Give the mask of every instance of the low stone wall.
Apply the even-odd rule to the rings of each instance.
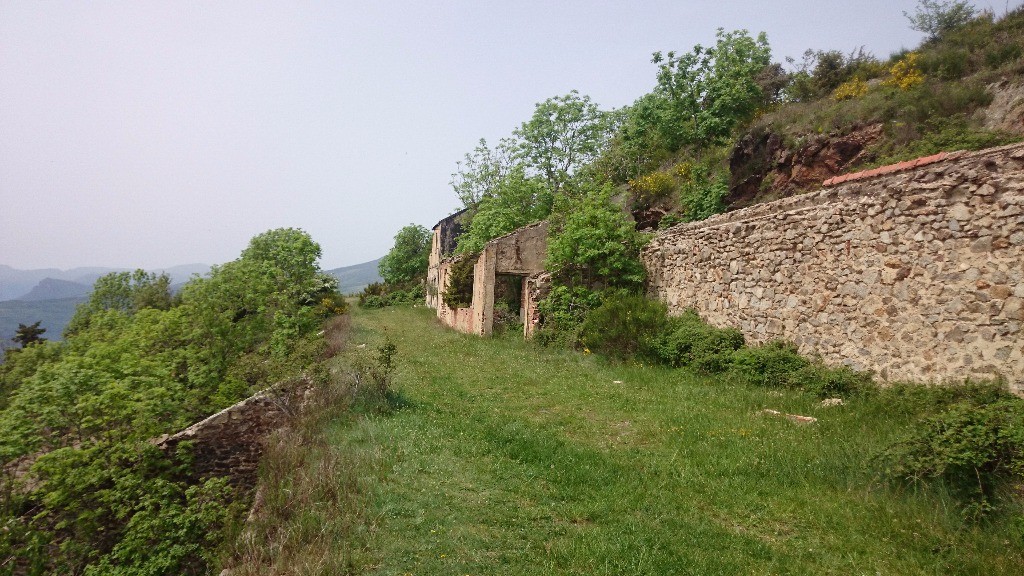
[[[820,354],[826,362],[874,371],[884,380],[946,381],[977,377],[1003,376],[1019,394],[1024,387],[1024,144],[965,154],[953,154],[935,164],[905,172],[846,183],[816,192],[713,217],[703,222],[678,225],[657,236],[643,252],[651,294],[665,301],[674,313],[693,307],[711,324],[737,327],[754,343],[780,338],[794,341],[804,353]]]
[[[234,483],[246,486],[254,486],[259,462],[267,435],[286,424],[289,418],[299,411],[311,386],[307,383],[273,386],[208,417],[173,435],[165,435],[152,442],[164,452],[173,452],[182,441],[191,442],[193,459],[192,473],[197,479],[215,476],[228,476]]]

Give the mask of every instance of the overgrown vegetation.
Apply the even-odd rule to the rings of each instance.
[[[172,458],[159,451],[149,440],[178,430],[271,384],[305,375],[314,380],[323,345],[317,334],[323,318],[344,311],[344,301],[336,292],[336,281],[316,267],[321,248],[303,231],[279,228],[254,237],[237,260],[214,268],[207,277],[192,280],[172,299],[166,277],[141,272],[112,274],[98,280],[90,297],[79,309],[62,342],[38,342],[10,355],[0,369],[0,379],[6,400],[0,413],[0,557],[0,569],[7,574],[207,574],[215,562],[223,526],[240,513],[244,500],[221,478],[208,478],[195,485],[190,479],[190,457],[186,446]]]

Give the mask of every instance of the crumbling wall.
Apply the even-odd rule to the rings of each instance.
[[[227,476],[237,485],[254,486],[259,460],[263,452],[265,438],[272,431],[285,425],[288,418],[299,410],[311,385],[307,383],[280,385],[261,391],[246,399],[208,417],[173,435],[165,435],[152,442],[164,452],[173,452],[181,442],[187,441],[192,444],[192,474],[197,478],[217,476]]]
[[[432,308],[437,308],[440,301],[440,294],[439,287],[441,283],[442,265],[446,258],[453,254],[457,244],[457,239],[463,232],[462,219],[466,212],[466,208],[441,220],[432,229],[432,243],[428,263],[426,290],[426,304]]]
[[[445,304],[440,296],[449,284],[453,263],[456,259],[452,257],[445,258],[441,252],[440,232],[439,227],[435,227],[434,242],[437,254],[437,264],[433,264],[436,251],[432,250],[431,265],[432,274],[428,271],[427,305],[437,309],[437,316],[444,324],[463,332],[484,336],[492,334],[495,280],[497,274],[519,275],[527,279],[543,273],[547,247],[548,222],[544,221],[518,229],[511,233],[488,242],[477,258],[474,268],[472,304],[467,308],[452,309]],[[529,335],[532,331],[528,322],[524,322],[524,334]],[[437,296],[431,297],[431,291]]]
[[[1001,375],[1020,393],[1024,387],[1024,144],[965,154],[953,154],[929,166],[873,178],[853,180],[816,192],[713,217],[703,222],[677,225],[656,237],[643,251],[650,293],[666,302],[674,313],[693,307],[711,324],[737,327],[754,343],[779,338],[794,341],[804,353],[820,354],[825,361],[875,371],[885,380],[941,381]]]

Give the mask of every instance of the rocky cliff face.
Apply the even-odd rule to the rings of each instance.
[[[738,141],[729,159],[731,176],[730,194],[724,200],[732,208],[748,206],[763,198],[776,199],[790,196],[799,191],[819,188],[822,182],[865,160],[866,149],[882,137],[883,128],[882,123],[856,127],[847,134],[813,135],[805,137],[803,142],[794,150],[788,149],[781,135],[767,130],[760,130],[749,133]]]
[[[983,124],[987,129],[1024,135],[1024,83],[1015,83],[1005,79],[987,86],[994,99],[986,109]]]

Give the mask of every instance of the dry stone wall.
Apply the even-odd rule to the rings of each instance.
[[[197,479],[215,476],[227,476],[237,485],[254,486],[259,462],[267,435],[272,431],[284,426],[290,417],[300,410],[311,387],[309,383],[275,385],[204,419],[173,435],[166,435],[153,441],[162,451],[173,452],[181,442],[191,442],[193,458],[192,473]]]
[[[902,173],[861,180],[671,228],[655,238],[642,253],[650,278],[649,290],[677,313],[692,307],[713,325],[738,327],[751,342],[782,338],[795,342],[804,353],[819,354],[827,362],[875,372],[884,379],[940,382],[975,377],[1003,376],[1019,394],[1024,388],[1024,144],[965,154],[952,154],[941,162]]]

